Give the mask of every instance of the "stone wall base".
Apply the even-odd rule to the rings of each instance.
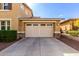
[[[17,33],[17,39],[20,39],[25,37],[25,34],[23,33]]]

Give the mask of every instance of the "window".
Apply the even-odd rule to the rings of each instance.
[[[1,26],[1,30],[6,30],[5,26]]]
[[[9,6],[8,3],[4,3],[4,11],[6,8],[7,10]]]
[[[11,10],[12,8],[12,4],[10,3],[1,3],[0,6],[0,10]]]
[[[3,8],[5,10],[11,10],[12,6],[12,4],[10,3],[4,3]]]
[[[10,30],[10,26],[7,26],[7,30]]]
[[[1,21],[1,30],[5,30],[6,29],[5,26],[5,24],[6,26],[5,21]]]
[[[52,24],[47,24],[47,26],[52,26]]]
[[[31,26],[33,24],[27,24],[27,26]]]
[[[33,26],[38,26],[38,24],[33,24]]]
[[[7,21],[7,25],[9,26],[10,25],[10,21]]]
[[[45,24],[41,24],[41,26],[45,26]]]
[[[0,10],[1,10],[3,6],[2,7],[2,3],[0,3]]]
[[[0,30],[10,30],[10,21],[0,21]]]
[[[7,21],[7,22],[6,26],[7,25],[6,29],[9,30],[10,30],[10,21]]]
[[[1,21],[1,25],[5,26],[3,25],[5,25],[5,21]]]

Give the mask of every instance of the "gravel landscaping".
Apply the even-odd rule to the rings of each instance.
[[[55,37],[59,40],[70,46],[75,49],[79,51],[79,37],[74,37],[69,35],[63,34],[55,34]]]

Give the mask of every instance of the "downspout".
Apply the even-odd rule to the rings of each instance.
[[[53,37],[55,37],[55,21],[53,24]]]
[[[25,36],[25,21],[24,23],[24,38]]]

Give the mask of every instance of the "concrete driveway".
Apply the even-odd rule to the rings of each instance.
[[[54,38],[25,38],[15,43],[2,51],[0,53],[1,56],[59,56],[70,55],[79,55],[78,52],[79,54],[79,51],[76,50],[67,45],[60,41]]]

